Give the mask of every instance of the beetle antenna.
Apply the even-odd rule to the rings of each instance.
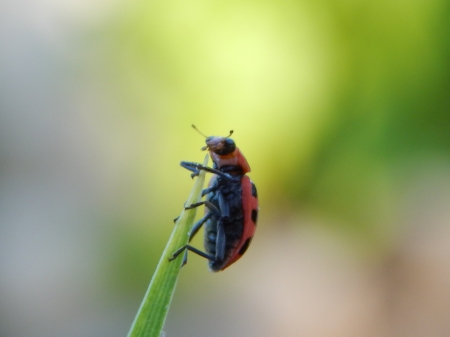
[[[232,135],[234,131],[232,130],[230,130],[230,132],[228,136],[224,138],[228,138]]]
[[[200,131],[194,124],[190,125],[200,134],[206,138],[208,137]]]

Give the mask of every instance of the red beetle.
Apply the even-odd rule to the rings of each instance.
[[[169,261],[173,260],[184,251],[189,250],[209,260],[209,266],[212,272],[223,270],[239,259],[247,250],[255,232],[258,214],[258,203],[256,187],[246,174],[251,170],[245,158],[230,137],[233,131],[227,137],[205,136],[192,125],[199,133],[206,137],[206,146],[201,150],[209,150],[213,163],[213,168],[206,167],[198,163],[181,161],[181,166],[193,172],[192,177],[198,175],[201,169],[214,174],[207,188],[202,191],[202,196],[207,195],[206,200],[190,205],[185,209],[191,209],[202,205],[206,206],[205,215],[193,227],[189,235],[189,242],[204,223],[205,225],[204,244],[206,253],[199,250],[189,245],[184,246],[175,251]],[[183,266],[187,260],[187,254],[184,254]]]

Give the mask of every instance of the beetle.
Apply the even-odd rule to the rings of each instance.
[[[209,269],[214,272],[223,270],[238,260],[247,250],[253,238],[256,228],[258,213],[258,199],[256,186],[246,174],[251,171],[247,161],[235,143],[230,137],[233,131],[226,137],[212,136],[205,136],[193,125],[194,129],[206,138],[206,145],[201,150],[208,150],[213,162],[213,168],[205,166],[198,163],[183,161],[179,164],[192,172],[191,177],[197,176],[201,170],[214,174],[207,188],[202,191],[202,196],[206,196],[206,200],[184,207],[190,209],[203,205],[205,206],[205,214],[192,228],[189,234],[189,243],[202,226],[205,225],[204,238],[205,253],[188,244],[177,249],[169,260],[172,261],[185,251],[183,266],[187,261],[187,249],[209,260]]]

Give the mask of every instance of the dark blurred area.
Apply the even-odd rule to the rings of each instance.
[[[179,167],[180,160],[202,161],[204,140],[189,127],[193,122],[207,135],[226,135],[233,128],[233,137],[252,167],[251,177],[258,187],[260,207],[257,235],[245,257],[224,272],[210,274],[205,261],[194,255],[183,269],[165,328],[166,337],[177,336],[334,336],[449,337],[450,333],[450,2],[443,0],[419,1],[190,1],[98,1],[40,2],[3,0],[0,7],[0,335],[7,337],[126,336],[178,214],[193,185],[188,172]],[[202,247],[201,237],[194,239],[194,245]]]

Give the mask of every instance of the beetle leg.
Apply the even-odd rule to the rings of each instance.
[[[186,206],[185,209],[186,210],[192,209],[198,207],[202,205],[204,205],[213,213],[219,216],[221,216],[221,212],[215,205],[208,201],[202,201],[189,205],[191,206]]]
[[[199,170],[195,167],[196,163],[186,162],[182,161],[180,164],[180,165],[188,170],[194,172],[191,174],[191,178],[195,178],[194,177],[199,175]]]
[[[228,202],[221,192],[220,190],[218,193],[217,191],[220,213],[221,217],[229,218],[230,214],[229,204]]]
[[[189,234],[189,243],[195,235],[205,222],[213,216],[213,212],[208,212],[206,215],[197,222],[194,225],[191,230]]]
[[[215,258],[216,256],[216,260],[223,260],[225,255],[226,239],[224,228],[224,224],[223,222],[224,218],[229,218],[230,214],[230,210],[229,203],[221,192],[222,191],[217,192],[218,197],[218,201],[221,214],[221,217],[217,223],[216,251]]]
[[[182,161],[180,164],[183,167],[193,172],[191,175],[192,178],[198,175],[200,170],[204,170],[204,171],[218,175],[228,180],[233,180],[232,176],[219,170],[204,166],[198,163]]]
[[[215,186],[207,188],[202,191],[202,197],[208,194],[217,190],[218,188],[218,186]]]
[[[182,267],[187,264],[187,257],[188,253],[187,255],[187,250],[185,250],[182,263],[181,267]],[[169,260],[170,262],[170,259]]]
[[[193,204],[187,207],[184,208],[187,209],[191,209],[202,205],[203,204],[208,207],[211,211],[212,212],[209,212],[202,218],[196,223],[194,225],[192,228],[190,236],[190,240],[191,240],[201,227],[208,219],[212,217],[213,214],[220,215],[220,212],[217,207],[216,207],[211,203],[207,201],[203,202],[199,203]],[[176,223],[180,217],[181,216],[179,216],[172,220],[175,224]]]
[[[169,261],[172,261],[176,259],[183,251],[188,250],[189,250],[209,260],[214,261],[215,261],[215,257],[201,251],[189,245],[186,245],[181,247],[172,254],[172,257],[169,258]]]
[[[215,259],[220,261],[224,259],[225,254],[225,250],[226,238],[224,229],[222,221],[219,221],[218,224],[217,228],[216,247]]]

